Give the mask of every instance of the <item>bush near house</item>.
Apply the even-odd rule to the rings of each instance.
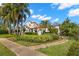
[[[37,35],[37,33],[31,32],[27,32],[24,34],[29,35]]]
[[[8,31],[5,26],[1,26],[0,24],[0,34],[8,34]]]
[[[52,27],[50,30],[49,28],[50,32],[50,33],[54,33],[57,34],[58,30],[57,29]]]
[[[8,34],[8,31],[4,29],[0,29],[0,34]]]
[[[20,41],[24,41],[31,42],[40,43],[49,42],[54,40],[58,40],[59,38],[59,36],[55,34],[49,34],[51,35],[47,34],[43,34],[45,35],[39,35],[41,36],[35,35],[25,35],[16,37],[17,40]]]
[[[74,42],[71,46],[67,55],[70,56],[79,56],[79,41],[75,41],[77,42]]]

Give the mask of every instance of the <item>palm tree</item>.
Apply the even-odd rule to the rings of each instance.
[[[10,16],[9,11],[10,13],[9,8],[9,4],[5,4],[7,5],[3,4],[0,9],[0,16],[1,16],[3,20],[5,25],[7,28],[7,30],[10,22],[9,21],[10,17],[8,16]],[[7,31],[10,33],[10,30]]]
[[[20,33],[22,34],[23,31],[22,27],[23,23],[26,20],[27,17],[27,14],[30,15],[30,12],[28,8],[28,4],[24,4],[23,2],[22,4],[14,4],[15,7],[17,7],[13,11],[15,12],[12,13],[14,14],[14,18],[15,18],[16,22],[15,22],[17,27],[17,35],[19,33],[18,31],[19,25],[21,26],[21,30]],[[27,13],[27,14],[26,13]]]
[[[0,15],[3,19],[5,24],[6,23],[8,25],[10,25],[10,28],[9,28],[10,30],[11,26],[12,23],[14,25],[14,29],[16,25],[17,27],[17,34],[19,34],[18,29],[19,31],[18,27],[19,29],[19,25],[21,25],[21,29],[22,29],[23,22],[26,20],[26,16],[29,15],[30,17],[30,12],[28,8],[28,4],[22,3],[13,3],[15,4],[11,3],[7,3],[9,4],[3,4],[0,8],[0,12],[1,14]],[[21,30],[20,33],[22,33],[23,30]],[[8,27],[9,27],[9,26],[6,26]]]

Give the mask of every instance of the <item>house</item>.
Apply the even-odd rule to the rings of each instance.
[[[36,32],[37,30],[38,24],[35,22],[28,22],[25,26],[26,32]]]
[[[45,30],[45,32],[49,32],[48,28],[46,28],[42,25],[40,25],[35,22],[28,22],[25,26],[26,31],[24,32],[35,32],[39,34],[40,36]]]

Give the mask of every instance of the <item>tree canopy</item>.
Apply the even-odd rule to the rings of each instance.
[[[17,34],[18,32],[19,28],[18,30],[20,24],[21,28],[22,26],[24,21],[26,20],[28,14],[28,16],[30,16],[30,12],[28,6],[30,5],[26,3],[8,3],[4,4],[6,3],[2,4],[2,6],[0,6],[0,16],[4,22],[5,26],[9,28],[9,32],[11,30],[10,27],[11,29],[11,24],[13,24],[15,29],[16,25],[17,27]],[[22,27],[21,30],[22,32]]]

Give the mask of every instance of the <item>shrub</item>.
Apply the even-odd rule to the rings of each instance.
[[[71,46],[67,55],[70,56],[79,56],[79,41],[77,42],[78,41],[74,42]]]
[[[31,32],[27,32],[24,34],[35,35],[38,33]]]
[[[56,28],[52,27],[50,28],[48,28],[51,34],[52,33],[57,34],[58,30]]]
[[[31,42],[41,43],[48,42],[59,39],[59,36],[54,34],[50,34],[52,35],[39,35],[41,36],[35,35],[25,35],[16,37],[17,40],[19,40]]]
[[[7,34],[8,32],[8,31],[4,29],[0,29],[0,34]]]
[[[8,32],[8,30],[7,30],[6,26],[4,26],[0,25],[0,34],[7,34]]]
[[[79,28],[78,24],[72,22],[67,18],[61,25],[60,27],[61,35],[70,36],[72,36],[76,34],[77,35],[79,35]]]

